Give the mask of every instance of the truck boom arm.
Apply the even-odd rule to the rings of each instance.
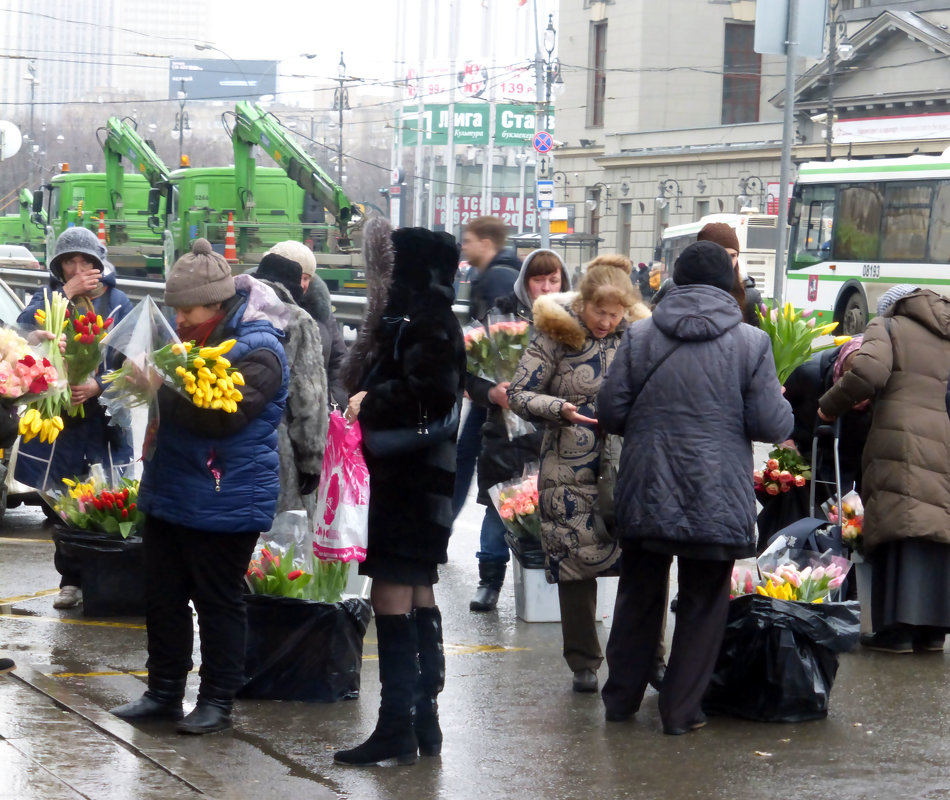
[[[122,199],[124,169],[121,158],[126,157],[137,171],[145,176],[151,186],[155,187],[167,183],[170,172],[166,165],[153,149],[137,132],[133,124],[115,117],[110,117],[105,128],[99,129],[106,134],[104,138],[100,137],[100,143],[105,155],[107,184],[115,218],[120,219],[124,218]]]
[[[287,175],[335,217],[339,231],[339,242],[342,247],[349,243],[348,225],[353,215],[352,204],[340,186],[336,184],[284,129],[276,119],[257,104],[239,101],[236,106],[234,127],[231,131],[236,171],[240,174],[242,166],[254,163],[250,151],[252,146],[257,145],[267,152],[276,163],[286,171]],[[253,191],[253,183],[248,187]]]

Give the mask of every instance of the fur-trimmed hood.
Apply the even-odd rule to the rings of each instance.
[[[574,307],[581,297],[578,291],[541,295],[533,305],[534,324],[537,329],[557,341],[566,345],[574,350],[582,349],[586,340],[591,334],[587,328],[581,321]],[[623,333],[629,323],[651,316],[650,311],[645,304],[638,302],[630,310],[618,326],[616,333]]]
[[[391,235],[393,230],[386,218],[378,217],[369,221],[364,227],[364,246],[363,250],[367,284],[367,310],[356,340],[350,349],[341,369],[342,382],[350,396],[358,390],[368,365],[374,362],[378,355],[379,342],[376,334],[388,301],[389,290],[392,280],[394,253]]]

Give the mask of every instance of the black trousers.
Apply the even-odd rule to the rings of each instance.
[[[61,577],[60,584],[60,588],[68,586],[82,587],[81,570],[81,566],[77,559],[66,556],[61,550],[59,543],[56,541],[54,552],[54,566]]]
[[[165,522],[150,516],[146,522],[143,536],[145,549],[148,653],[147,668],[151,676],[172,679],[184,678],[192,667],[193,623],[189,601],[193,602],[199,624],[201,661],[200,674],[202,689],[213,687],[213,697],[232,697],[245,681],[246,609],[244,599],[244,577],[259,534],[208,532]]]
[[[702,699],[708,685],[722,641],[728,610],[730,578],[734,562],[690,559],[679,557],[678,562],[678,599],[673,640],[659,699],[659,709],[664,728],[686,727],[700,718]],[[606,649],[609,674],[602,692],[605,707],[622,715],[638,711],[655,662],[659,640],[662,633],[672,556],[628,548],[624,550],[614,617]]]

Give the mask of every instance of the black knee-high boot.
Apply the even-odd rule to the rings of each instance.
[[[148,688],[140,698],[109,710],[111,714],[130,721],[181,720],[184,715],[182,705],[186,684],[186,677],[174,678],[165,678],[150,674],[148,678]]]
[[[380,708],[376,728],[366,742],[354,748],[337,752],[334,758],[335,762],[351,765],[372,765],[395,759],[401,765],[414,764],[418,758],[418,743],[413,725],[415,701],[419,688],[418,638],[414,613],[376,616],[381,692]]]
[[[439,723],[437,696],[443,690],[445,681],[445,660],[443,644],[442,621],[439,607],[419,607],[415,611],[420,669],[420,695],[416,702],[415,731],[418,740],[419,752],[421,756],[438,756],[441,752],[443,737]]]

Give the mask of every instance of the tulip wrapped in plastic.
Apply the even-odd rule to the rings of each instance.
[[[497,484],[489,488],[488,493],[507,531],[517,539],[540,542],[541,534],[541,523],[539,509],[538,476],[539,466],[536,461],[525,466],[522,477]]]
[[[530,326],[527,321],[511,315],[498,315],[489,313],[484,324],[478,322],[468,326],[464,331],[467,359],[467,370],[473,374],[496,383],[509,382],[513,379],[518,364],[530,340]],[[536,430],[534,426],[507,409],[503,409],[503,416],[509,440]]]
[[[246,574],[246,582],[252,593],[273,596],[322,601],[324,597],[315,597],[316,588],[313,583],[314,563],[311,544],[312,535],[308,529],[306,512],[301,510],[278,513],[270,530],[261,534]]]
[[[226,356],[235,343],[232,338],[213,346],[201,347],[192,342],[181,342],[152,299],[148,296],[134,308],[132,312],[109,332],[100,343],[100,348],[110,348],[125,359],[119,368],[103,376],[104,388],[100,400],[112,417],[114,425],[124,426],[131,423],[131,408],[149,403],[154,399],[160,386],[167,385],[199,407],[234,412],[243,397],[239,387],[244,385],[243,375],[231,365]]]
[[[831,498],[820,506],[830,522],[840,525],[842,542],[848,547],[859,552],[863,549],[863,530],[864,508],[860,495],[853,490],[844,495],[839,507],[836,498]]]

